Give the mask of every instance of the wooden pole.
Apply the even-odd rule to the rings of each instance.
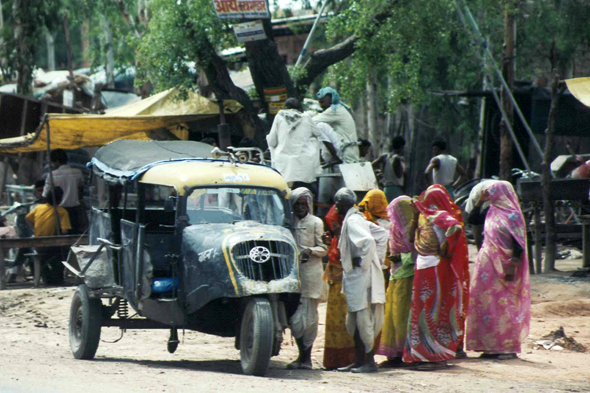
[[[5,257],[4,247],[0,244],[0,290],[5,290],[7,285],[6,278],[5,261],[4,257]]]
[[[510,91],[513,91],[515,72],[514,66],[515,62],[515,47],[516,25],[515,11],[518,6],[518,0],[507,0],[504,21],[504,54],[502,62],[502,73]],[[514,123],[514,106],[509,96],[510,92],[503,87],[502,90],[502,105],[506,113],[507,117],[502,120],[501,127],[500,150],[500,179],[510,181],[511,179],[511,174],[513,155],[513,141],[505,123],[509,121],[512,126]]]
[[[372,144],[371,150],[373,159],[377,158],[380,154],[380,132],[378,124],[377,91],[377,86],[375,82],[375,75],[373,71],[369,75],[366,86],[367,96],[367,100],[368,130],[369,128],[368,134]]]
[[[545,257],[543,269],[543,273],[547,273],[555,271],[556,242],[556,228],[554,210],[554,204],[551,198],[551,171],[550,167],[551,159],[551,153],[554,143],[554,136],[556,125],[557,110],[559,98],[564,88],[559,88],[559,76],[555,70],[551,90],[551,103],[548,121],[548,126],[545,132],[546,140],[542,164],[541,180],[543,196],[543,207],[545,219],[546,233],[545,232],[546,240]]]
[[[540,214],[538,206],[535,205],[534,210],[535,239],[534,253],[535,263],[535,273],[539,275],[542,271],[542,255],[541,230],[542,228]]]

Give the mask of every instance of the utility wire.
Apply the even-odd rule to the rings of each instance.
[[[484,55],[488,56],[493,69],[501,84],[507,93],[508,96],[514,106],[514,108],[530,138],[536,151],[542,160],[543,156],[543,152],[520,108],[516,101],[497,64],[482,34],[467,5],[464,0],[454,0],[458,12],[462,23],[469,31],[469,23],[476,37],[473,41],[480,42],[484,51]],[[478,52],[478,57],[483,61],[480,54]],[[460,1],[464,9],[464,13],[459,2]],[[491,73],[487,72],[491,78]],[[513,138],[515,143],[517,143],[515,139]]]

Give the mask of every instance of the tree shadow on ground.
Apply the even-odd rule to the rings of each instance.
[[[162,370],[167,369],[173,369],[212,372],[223,374],[243,374],[240,361],[238,360],[175,360],[171,361],[167,360],[148,360],[108,357],[110,358],[96,358],[92,361],[98,362],[111,363],[129,363]],[[322,380],[322,374],[327,371],[321,369],[307,370],[287,370],[285,362],[271,361],[268,369],[265,378],[280,379],[307,380]]]
[[[472,363],[486,363],[498,365],[501,365],[512,368],[526,367],[531,368],[547,369],[554,368],[554,366],[550,364],[541,363],[523,359],[519,357],[520,358],[506,360],[492,359],[487,359],[476,357],[469,357],[464,359],[454,359],[449,361],[449,365],[456,366],[452,368],[453,372],[464,372],[466,371],[471,372],[468,367],[460,367]]]

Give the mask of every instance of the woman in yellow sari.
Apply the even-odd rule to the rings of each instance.
[[[414,264],[416,256],[414,248],[414,234],[416,225],[415,214],[411,198],[407,196],[401,196],[394,199],[387,208],[388,216],[391,221],[389,242],[390,258],[392,262],[390,281],[387,289],[385,311],[385,319],[381,337],[381,342],[377,353],[388,357],[388,361],[385,365],[393,367],[403,366],[402,356],[406,338],[407,326],[409,317],[414,275]]]
[[[342,291],[342,285],[343,269],[340,260],[340,253],[338,247],[338,239],[343,221],[344,217],[339,214],[333,205],[325,218],[328,227],[328,231],[324,236],[325,243],[329,246],[328,253],[328,263],[322,279],[329,284],[329,291],[327,304],[325,328],[324,358],[323,361],[324,367],[329,370],[344,367],[354,362],[355,358],[355,346],[353,338],[347,332],[345,323],[347,312],[347,307],[346,298]]]

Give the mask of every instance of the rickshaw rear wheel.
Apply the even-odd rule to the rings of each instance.
[[[242,369],[245,374],[250,375],[263,376],[268,368],[273,349],[274,329],[274,320],[271,306],[269,300],[265,298],[251,298],[244,311],[242,319],[240,335],[240,354]]]
[[[102,303],[100,299],[90,298],[87,286],[83,284],[77,287],[72,300],[70,312],[69,329],[69,338],[71,351],[76,359],[93,359],[97,350],[99,344],[101,332],[102,312]]]

